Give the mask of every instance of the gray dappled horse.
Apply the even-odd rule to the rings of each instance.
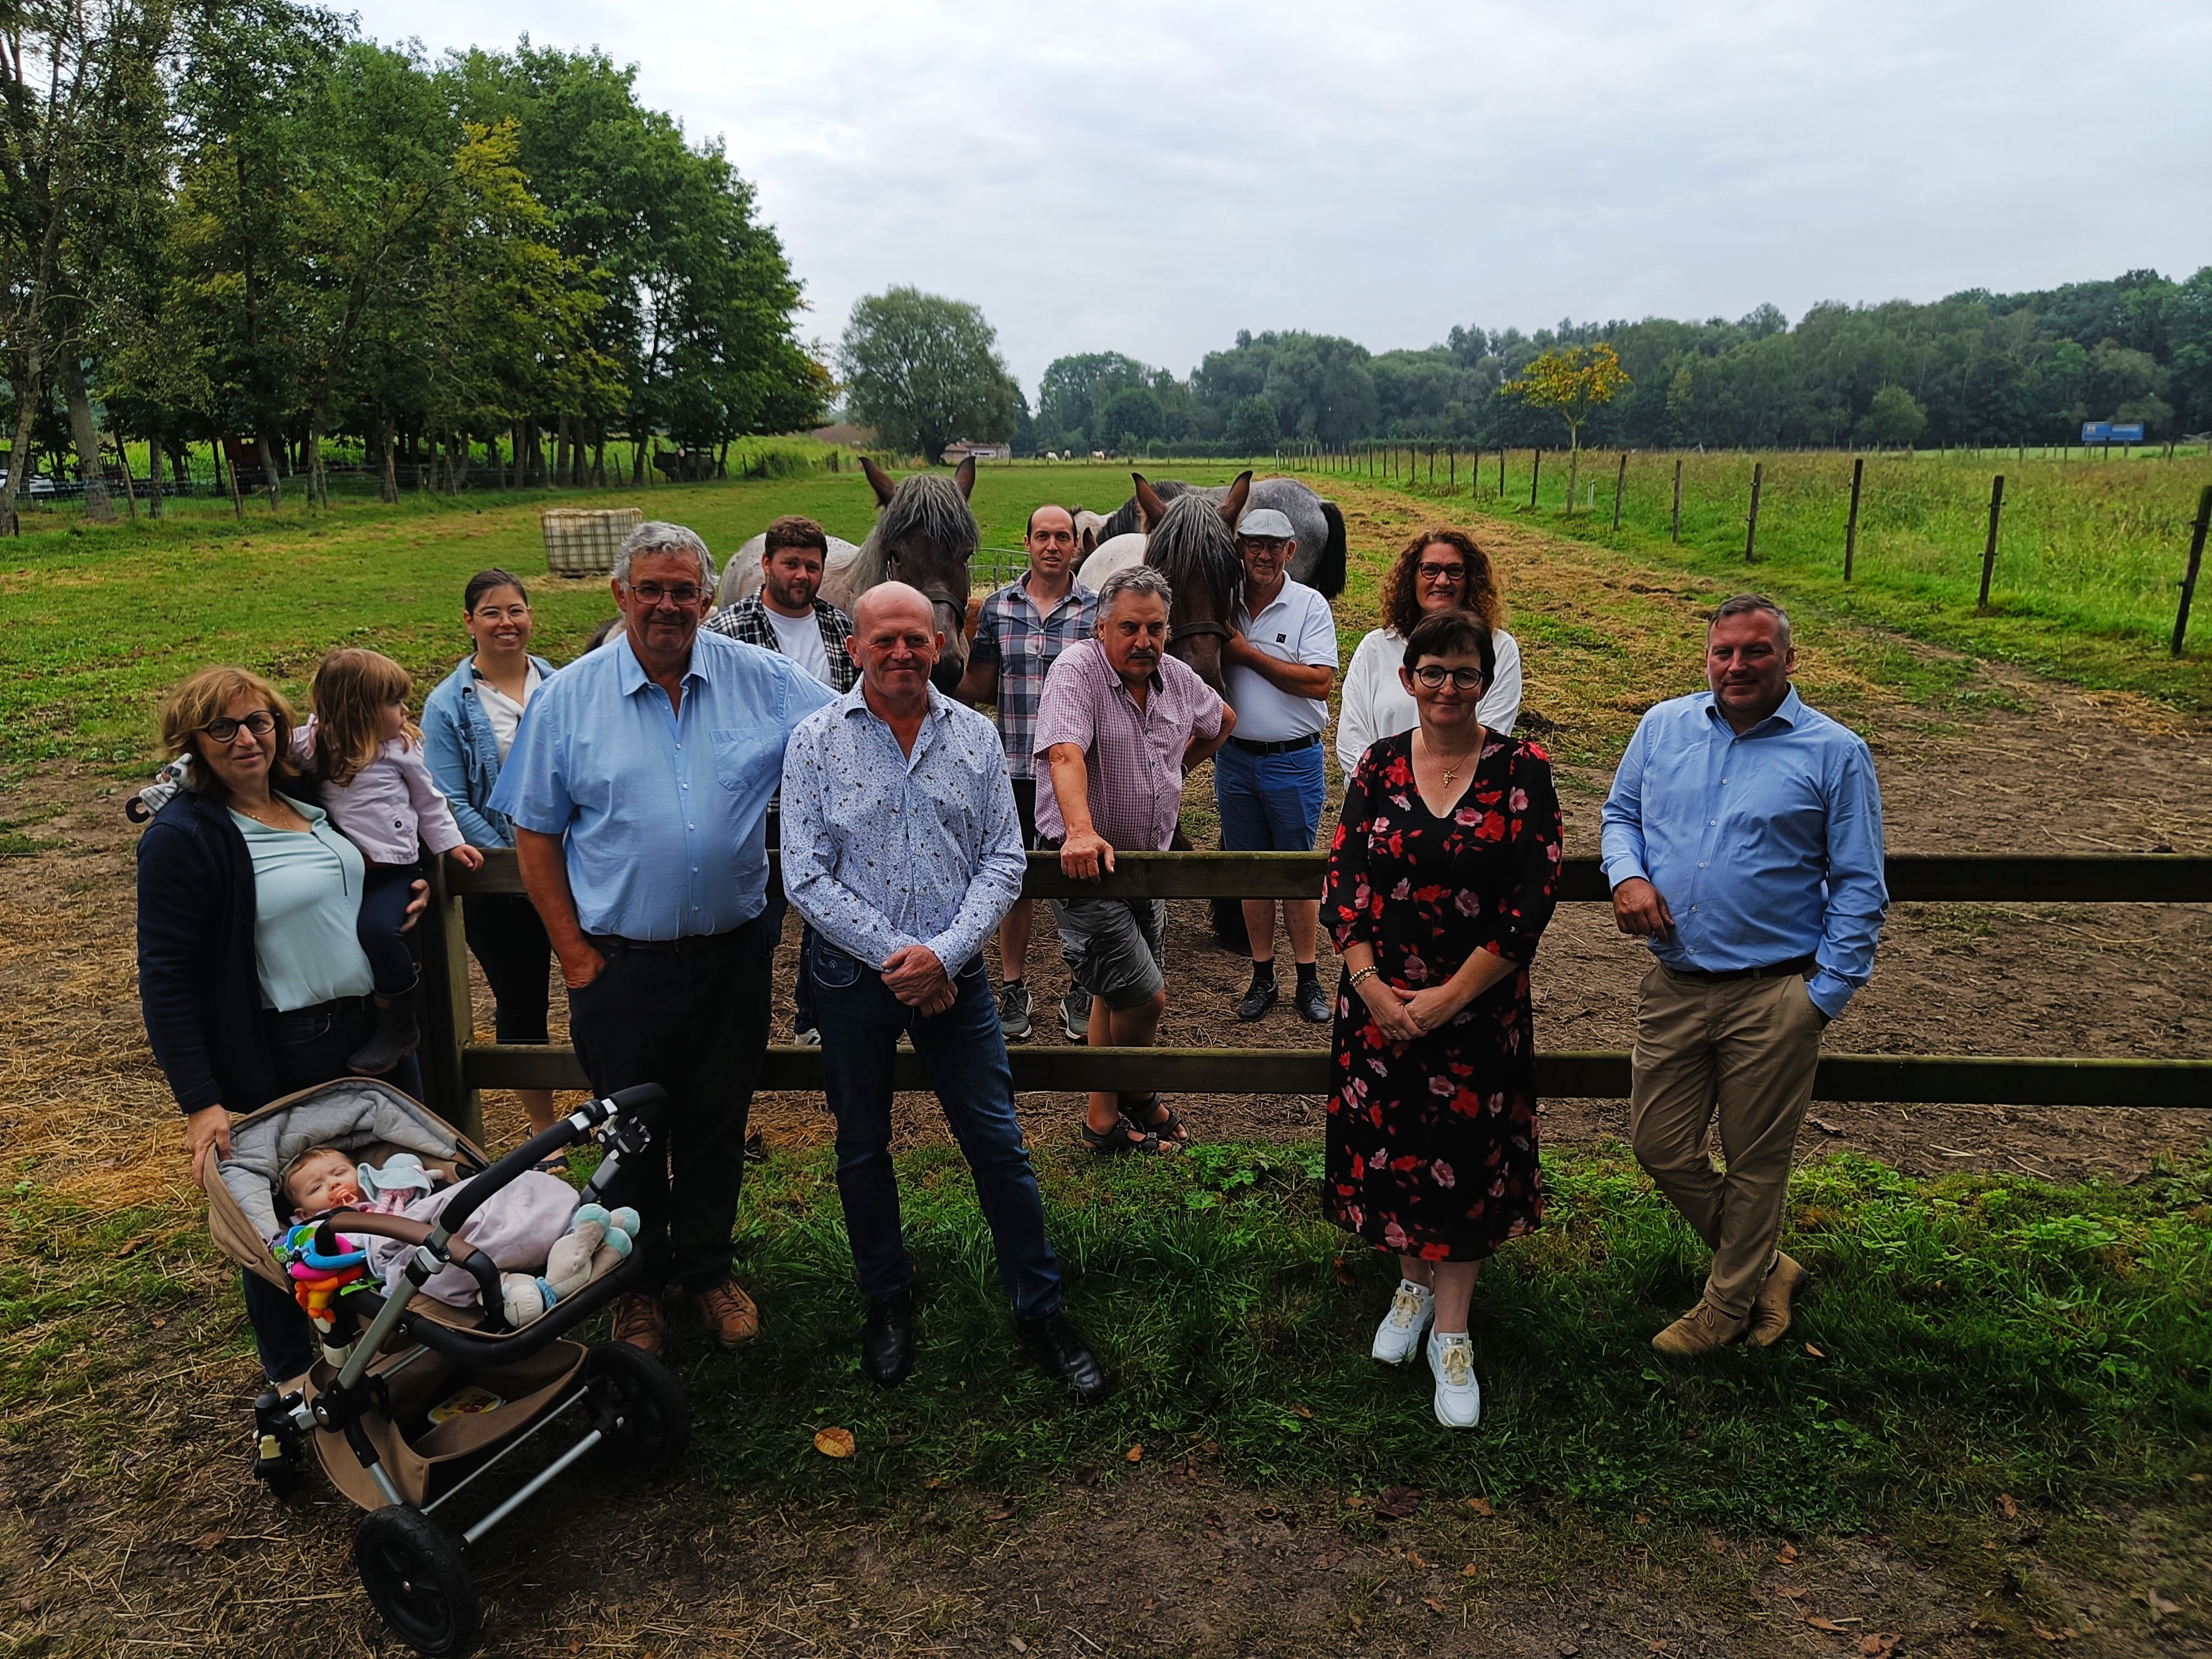
[[[1292,524],[1297,549],[1289,573],[1293,579],[1333,599],[1341,594],[1346,580],[1348,546],[1343,518],[1335,502],[1322,497],[1299,479],[1277,477],[1250,483],[1243,511],[1269,507],[1284,513]],[[1097,532],[1101,549],[1114,537],[1140,532],[1145,526],[1144,508],[1134,494]],[[1168,478],[1151,486],[1160,501],[1170,501],[1189,492],[1219,505],[1235,487],[1198,487]],[[1085,573],[1085,585],[1095,587],[1097,584]]]
[[[1233,539],[1233,526],[1243,509],[1250,480],[1249,471],[1222,491],[1218,503],[1195,491],[1164,501],[1140,474],[1133,474],[1145,528],[1103,544],[1083,562],[1083,581],[1095,590],[1118,568],[1141,564],[1158,569],[1171,586],[1169,652],[1194,670],[1218,693],[1224,690],[1221,657],[1244,572]]]

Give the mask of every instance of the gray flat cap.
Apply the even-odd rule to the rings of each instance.
[[[1240,537],[1290,541],[1295,539],[1294,527],[1286,515],[1278,509],[1258,507],[1247,512],[1239,521],[1237,532]]]

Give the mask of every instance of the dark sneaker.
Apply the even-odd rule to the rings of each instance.
[[[1279,999],[1279,990],[1276,981],[1271,978],[1264,981],[1255,980],[1235,1010],[1239,1021],[1249,1022],[1259,1020],[1275,1006]]]
[[[1299,1016],[1308,1023],[1329,1024],[1333,1015],[1330,997],[1317,976],[1300,981],[1295,991],[1294,1005]]]
[[[1033,1028],[1033,998],[1025,982],[1017,981],[1004,985],[1000,992],[999,1010],[1003,1035],[1009,1040],[1021,1040],[1030,1036]]]
[[[414,1012],[415,993],[411,990],[398,997],[377,1004],[377,1025],[368,1042],[348,1057],[348,1068],[357,1075],[382,1076],[419,1046],[420,1034]]]
[[[1085,1405],[1103,1400],[1109,1390],[1103,1369],[1076,1328],[1063,1314],[1056,1312],[1040,1319],[1017,1321],[1023,1344],[1048,1374],[1069,1384]]]
[[[1060,1018],[1065,1034],[1071,1042],[1080,1044],[1086,1042],[1091,1000],[1091,993],[1080,986],[1072,985],[1060,1002]]]

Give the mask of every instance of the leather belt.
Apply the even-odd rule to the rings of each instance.
[[[1321,740],[1320,733],[1310,733],[1301,737],[1286,740],[1272,742],[1248,739],[1232,735],[1228,741],[1233,746],[1243,751],[1262,756],[1270,756],[1298,751],[1318,744]]]
[[[1787,961],[1768,965],[1725,970],[1706,970],[1665,965],[1665,971],[1674,977],[1711,982],[1807,976],[1817,967],[1816,956],[1808,954]]]
[[[666,939],[635,939],[617,935],[586,935],[592,944],[602,955],[635,953],[698,954],[730,946],[738,942],[748,932],[758,929],[761,919],[756,917],[733,929],[713,934],[690,935]]]

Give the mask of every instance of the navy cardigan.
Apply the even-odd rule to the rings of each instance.
[[[137,954],[142,1011],[150,1045],[183,1112],[189,1114],[218,1103],[238,1114],[253,1110],[278,1095],[254,947],[255,890],[250,853],[225,804],[190,791],[180,791],[158,812],[139,842],[137,865]],[[317,793],[305,780],[286,780],[285,795],[319,804]]]

